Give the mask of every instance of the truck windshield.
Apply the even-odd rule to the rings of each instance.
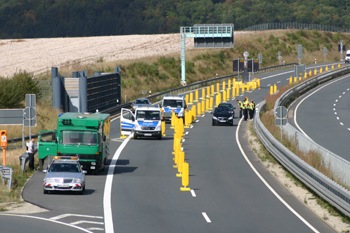
[[[160,120],[160,111],[149,111],[139,110],[138,112],[137,110],[136,119],[139,120]]]
[[[93,131],[81,130],[82,131],[76,130],[64,130],[60,132],[60,144],[77,145],[97,145],[97,133]]]
[[[163,102],[163,107],[167,107],[182,108],[183,106],[183,101],[181,100],[175,100],[169,99],[165,99]]]

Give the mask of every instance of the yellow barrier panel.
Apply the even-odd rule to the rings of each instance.
[[[188,187],[189,183],[189,164],[186,162],[184,162],[182,166],[182,185],[185,187],[180,187],[180,191],[190,191],[190,188]]]
[[[314,74],[315,76],[317,73],[317,69],[315,67]]]
[[[231,89],[231,80],[229,78],[228,83],[228,89]]]
[[[213,110],[213,97],[211,97],[210,100],[209,106],[209,110]]]
[[[201,98],[202,100],[205,99],[205,88],[203,88],[202,91],[202,97]]]
[[[198,90],[196,90],[195,93],[195,98],[194,102],[198,102]]]
[[[178,163],[178,174],[177,172],[176,177],[182,177],[183,167],[183,165],[185,157],[185,153],[182,151],[179,152]]]
[[[166,127],[165,122],[165,120],[163,120],[161,121],[162,129],[162,136],[166,136],[165,131]]]
[[[214,86],[215,85],[211,85],[211,96],[214,96],[215,95]]]
[[[274,90],[273,86],[270,86],[270,95],[273,95],[275,93],[273,92]]]
[[[226,83],[227,82],[223,81],[222,86],[222,90],[223,92],[226,88]]]
[[[188,105],[193,105],[193,92],[191,92],[190,95],[190,103],[189,101]]]
[[[202,105],[201,103],[202,110],[202,114],[206,113],[205,112],[205,100],[202,100]]]
[[[277,91],[277,84],[274,84],[274,93],[278,92]]]
[[[210,86],[208,86],[207,89],[207,94],[206,98],[209,98],[210,96]]]
[[[220,83],[218,81],[217,86],[217,88],[216,89],[218,94],[220,91]]]
[[[201,116],[201,103],[199,102],[197,106],[198,106],[197,111],[197,116]]]
[[[175,165],[173,165],[173,168],[177,168],[178,167],[179,157],[179,153],[181,150],[181,142],[180,144],[181,139],[178,141],[176,141],[175,148],[174,161]]]
[[[292,84],[292,77],[290,77],[289,82],[289,84]]]

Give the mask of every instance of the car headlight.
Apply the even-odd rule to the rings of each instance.
[[[138,123],[136,121],[134,125],[135,130],[141,130],[141,129]]]
[[[184,112],[182,111],[181,110],[178,114],[179,117],[183,117],[184,116]]]
[[[81,183],[83,181],[79,178],[75,178],[74,180],[73,178],[73,183]]]
[[[234,118],[232,116],[228,118],[228,120],[232,120]]]
[[[213,119],[216,120],[217,120],[217,117],[213,116]]]
[[[161,125],[158,125],[155,129],[155,131],[161,131]]]

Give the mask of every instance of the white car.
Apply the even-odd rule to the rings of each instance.
[[[345,59],[345,63],[350,63],[350,50],[347,50],[346,52]]]

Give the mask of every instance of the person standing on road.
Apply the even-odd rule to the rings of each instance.
[[[252,100],[251,99],[251,103],[253,106],[252,116],[251,119],[254,117],[255,111],[255,107],[256,105],[254,101]]]
[[[248,97],[245,97],[245,101],[243,103],[243,111],[244,119],[246,122],[248,118],[248,114],[249,102]]]
[[[239,100],[237,99],[236,101],[238,105],[239,109],[239,118],[242,118],[242,111],[243,103]]]
[[[30,170],[34,170],[34,144],[35,138],[31,138],[30,142],[28,143],[28,147],[27,152],[29,156],[28,159],[29,157],[29,168]]]
[[[251,101],[248,105],[249,113],[249,118],[252,119],[253,119],[253,116],[254,106],[252,102]]]

